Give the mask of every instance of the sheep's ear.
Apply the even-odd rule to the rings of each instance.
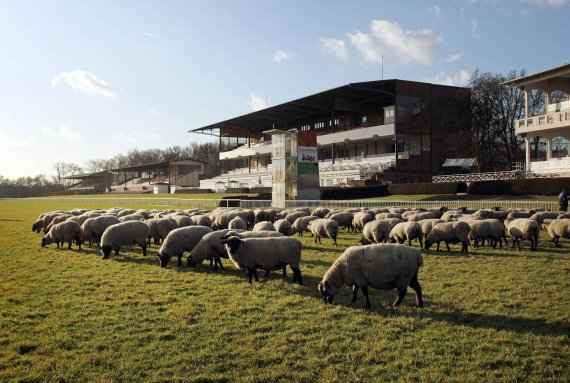
[[[245,241],[240,239],[240,243],[239,241],[240,244],[245,244]]]
[[[318,287],[319,292],[323,293],[325,291],[322,283],[320,283],[319,282]]]
[[[220,243],[222,244],[226,244],[227,242],[227,238],[223,237],[220,239]]]

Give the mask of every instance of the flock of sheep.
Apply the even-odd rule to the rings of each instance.
[[[339,229],[360,233],[360,246],[349,246],[324,275],[318,287],[325,303],[332,303],[334,297],[343,285],[353,288],[353,303],[361,289],[369,308],[368,287],[379,289],[397,289],[399,295],[393,305],[399,305],[405,297],[408,285],[414,290],[418,307],[423,307],[422,290],[418,280],[418,271],[423,262],[421,251],[411,246],[415,239],[423,251],[436,244],[438,252],[442,241],[450,252],[449,244],[461,243],[461,252],[467,253],[470,242],[475,247],[483,246],[485,242],[493,247],[507,245],[507,234],[512,240],[512,247],[524,240],[529,240],[531,250],[537,250],[540,228],[545,228],[557,247],[561,238],[570,238],[570,213],[549,212],[542,209],[528,210],[514,210],[490,209],[478,210],[437,208],[431,209],[377,208],[364,208],[338,211],[321,208],[311,210],[307,208],[283,209],[217,209],[212,212],[198,209],[180,210],[157,210],[112,208],[107,210],[87,210],[55,211],[42,214],[32,226],[32,231],[43,232],[42,247],[56,242],[58,248],[66,243],[70,249],[74,242],[81,250],[81,244],[98,245],[104,258],[108,258],[113,251],[117,256],[122,246],[139,245],[145,257],[151,244],[161,245],[157,255],[162,267],[166,267],[172,257],[178,257],[178,266],[182,266],[182,255],[188,251],[187,264],[193,268],[209,259],[211,267],[223,269],[221,258],[230,259],[235,266],[247,270],[249,283],[258,279],[257,269],[265,271],[265,278],[274,270],[281,270],[285,278],[287,265],[293,271],[293,282],[303,285],[300,267],[302,248],[301,242],[292,236],[311,233],[320,245],[322,238],[330,238],[336,246]]]

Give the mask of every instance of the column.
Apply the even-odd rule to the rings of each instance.
[[[530,171],[531,169],[531,165],[530,167],[531,162],[530,147],[530,138],[528,137],[524,137],[525,143],[525,170]]]
[[[548,137],[546,139],[546,159],[547,161],[552,159],[552,138]]]
[[[529,94],[527,89],[524,90],[525,100],[525,118],[529,118]],[[526,142],[526,139],[525,140]],[[528,146],[527,147],[528,149]]]

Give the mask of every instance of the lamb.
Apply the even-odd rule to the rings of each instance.
[[[176,223],[173,219],[169,218],[152,218],[145,221],[149,229],[148,242],[148,248],[151,244],[151,239],[154,239],[155,244],[159,243],[160,240],[164,240],[170,231],[176,228]]]
[[[312,215],[311,216],[301,217],[296,219],[292,226],[292,228],[293,232],[298,234],[299,236],[303,236],[304,231],[305,232],[309,232],[310,231],[308,227],[309,222],[319,218],[318,216]]]
[[[437,250],[439,252],[440,242],[444,241],[449,252],[450,250],[449,243],[461,243],[462,245],[461,252],[469,253],[468,252],[469,237],[470,227],[468,223],[461,221],[456,221],[452,222],[446,222],[435,225],[425,240],[425,250],[429,249],[435,242],[437,245]]]
[[[271,222],[265,221],[261,221],[257,223],[256,223],[253,228],[253,231],[276,231],[275,227],[274,226]]]
[[[407,292],[408,285],[415,291],[417,306],[423,307],[422,289],[418,280],[419,267],[423,265],[423,258],[420,251],[411,247],[399,244],[375,244],[363,246],[352,246],[346,249],[325,274],[318,286],[325,303],[332,304],[334,298],[343,284],[353,288],[353,295],[352,302],[355,302],[359,288],[361,288],[366,300],[366,305],[369,309],[371,306],[368,294],[368,287],[383,290],[396,288],[398,292],[398,297],[392,305],[397,306],[401,304]]]
[[[285,265],[289,265],[293,272],[293,282],[303,285],[301,272],[299,267],[301,259],[302,246],[300,241],[294,237],[271,238],[250,238],[242,239],[237,236],[232,236],[223,240],[229,257],[239,269],[243,265],[248,269],[248,280],[251,285],[252,281],[252,276],[254,276],[256,281],[259,281],[257,274],[256,267],[266,271],[266,278],[271,270],[280,269]]]
[[[138,244],[142,249],[143,256],[146,256],[147,240],[149,236],[149,228],[147,224],[141,221],[126,221],[109,226],[102,235],[101,240],[101,252],[103,255],[103,259],[108,259],[111,252],[113,249],[115,251],[115,255],[119,255],[120,247],[124,245],[129,245]]]
[[[169,232],[162,245],[157,255],[160,261],[160,266],[163,268],[167,266],[172,256],[178,256],[178,266],[182,268],[182,261],[181,259],[185,251],[191,251],[205,235],[212,232],[212,229],[201,226],[188,226],[175,229]]]
[[[99,244],[102,235],[108,226],[119,223],[119,219],[117,217],[109,215],[103,215],[87,219],[81,226],[82,241],[88,240],[89,246],[94,242]]]
[[[315,242],[321,244],[321,237],[327,237],[333,239],[334,245],[338,246],[336,239],[338,234],[339,226],[336,220],[330,219],[317,219],[310,222],[308,226],[311,232],[315,237]]]
[[[487,219],[485,220],[475,220],[470,223],[471,230],[468,238],[473,241],[473,246],[478,249],[480,241],[482,245],[485,240],[489,240],[493,248],[496,248],[497,241],[502,249],[502,241],[504,240],[506,245],[507,243],[505,232],[505,226],[501,220],[495,219]]]
[[[367,244],[384,242],[388,240],[391,229],[391,226],[387,222],[379,220],[381,221],[372,221],[367,223],[363,228],[360,243],[364,245]]]
[[[248,230],[247,229],[247,223],[241,217],[237,216],[236,215],[228,224],[228,229]]]
[[[421,225],[415,221],[410,221],[406,222],[402,222],[393,227],[389,235],[390,240],[396,241],[402,244],[407,240],[408,242],[408,246],[411,246],[411,241],[414,239],[418,240],[420,244],[420,247],[423,251],[423,234]]]
[[[61,242],[61,247],[63,248],[64,241],[68,243],[68,249],[71,249],[72,242],[75,241],[80,251],[81,249],[81,231],[80,227],[78,223],[74,221],[64,221],[66,222],[61,222],[54,225],[51,228],[42,240],[41,245],[43,247],[50,244],[55,242],[59,248]]]
[[[555,220],[544,219],[543,226],[547,231],[556,247],[562,247],[559,243],[560,238],[570,238],[570,219],[565,218],[561,219],[553,219]]]
[[[533,219],[521,218],[516,219],[506,219],[504,223],[506,227],[509,234],[513,240],[512,249],[517,244],[520,251],[520,239],[526,239],[530,241],[531,245],[531,251],[537,250],[538,239],[540,234],[540,227],[538,222]]]
[[[284,219],[280,219],[276,221],[275,220],[274,226],[277,232],[278,232],[286,236],[290,236],[293,235],[293,230],[291,222],[286,218],[292,214],[290,214]]]

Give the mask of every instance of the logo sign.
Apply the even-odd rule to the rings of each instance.
[[[301,163],[317,163],[318,161],[317,147],[303,147],[299,146],[298,149],[298,162]]]

